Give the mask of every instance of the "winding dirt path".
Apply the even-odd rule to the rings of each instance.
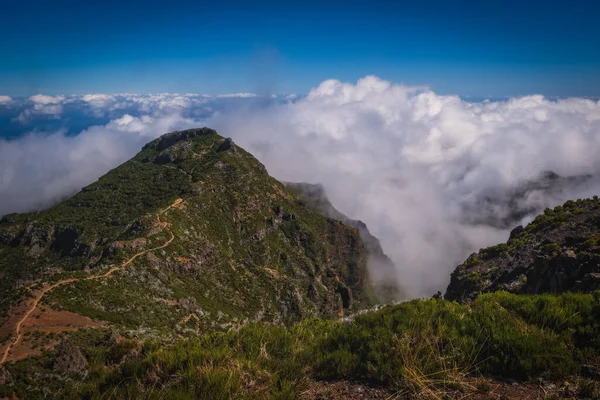
[[[192,317],[196,319],[196,321],[200,322],[200,320],[196,313],[191,313],[178,322],[179,325],[182,325],[187,323]]]
[[[162,245],[139,252],[131,257],[119,266],[113,266],[105,273],[82,278],[69,278],[60,280],[44,288],[38,293],[22,318],[18,321],[14,330],[14,334],[12,342],[6,348],[0,361],[0,366],[4,364],[7,360],[10,352],[13,347],[19,343],[23,336],[22,325],[36,309],[45,294],[57,288],[66,284],[81,281],[100,279],[107,278],[117,271],[121,270],[129,265],[137,258],[149,252],[155,251],[167,247],[173,241],[175,237],[172,231],[168,229],[167,224],[160,220],[160,216],[173,207],[177,206],[183,202],[183,199],[179,198],[170,205],[164,209],[158,212],[157,216],[158,224],[167,229],[171,237]]]

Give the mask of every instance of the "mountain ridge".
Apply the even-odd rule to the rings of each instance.
[[[24,346],[22,339],[36,321],[19,316],[35,314],[34,319],[58,313],[74,313],[144,337],[155,335],[173,336],[228,328],[251,321],[280,322],[297,320],[311,316],[332,316],[373,304],[378,298],[367,267],[369,254],[357,229],[315,211],[269,175],[261,163],[227,138],[222,138],[214,130],[203,128],[168,133],[146,144],[138,154],[68,199],[42,212],[5,215],[0,222],[0,270],[3,295],[0,300],[3,322],[0,331],[5,360]],[[159,216],[168,210],[165,221]],[[37,324],[36,329],[49,329]]]

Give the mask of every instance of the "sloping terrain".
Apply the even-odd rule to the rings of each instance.
[[[415,300],[357,316],[350,322],[312,318],[293,325],[252,323],[240,328],[197,336],[171,344],[154,340],[143,341],[116,335],[102,328],[77,331],[65,335],[61,345],[42,355],[0,367],[0,397],[80,399],[222,399],[237,398],[260,399],[360,399],[373,398],[396,399],[513,399],[600,398],[600,344],[597,339],[600,334],[600,294],[564,293],[560,295],[521,295],[500,292],[483,294],[468,305],[439,299]]]
[[[457,302],[437,298],[416,300],[342,318],[345,312],[362,309],[376,302],[383,284],[369,274],[368,263],[384,276],[394,268],[362,221],[353,221],[335,209],[318,185],[279,183],[268,175],[262,165],[248,153],[208,128],[169,133],[145,146],[139,154],[66,201],[42,213],[4,216],[0,225],[0,265],[3,315],[0,369],[0,398],[147,399],[308,398],[428,398],[432,399],[539,398],[600,398],[600,291],[596,290],[600,249],[600,200],[573,200],[542,214],[526,227],[514,229],[508,242],[476,253],[454,272],[446,297]],[[397,283],[392,279],[384,294],[398,293]]]
[[[357,229],[368,253],[368,262],[370,266],[370,275],[373,281],[378,286],[378,294],[390,300],[397,300],[403,297],[395,266],[389,257],[384,253],[379,240],[370,233],[366,224],[359,220],[354,220],[337,210],[329,200],[323,187],[318,184],[284,182],[284,185],[304,202],[321,214],[339,221],[350,227]]]
[[[341,315],[346,311],[372,304],[377,299],[367,269],[368,252],[357,229],[322,215],[301,201],[267,173],[263,165],[248,153],[212,130],[204,128],[166,134],[148,144],[132,159],[111,171],[72,197],[49,209],[38,213],[5,215],[0,222],[0,302],[3,361],[15,359],[16,346],[28,341],[24,328],[32,317],[44,320],[39,311],[72,313],[92,320],[97,324],[125,330],[140,337],[173,338],[239,326],[251,321],[287,322],[318,315]]]
[[[445,297],[451,300],[474,299],[479,293],[502,290],[514,293],[533,294],[551,292],[577,291],[590,292],[600,289],[600,201],[595,197],[591,199],[569,201],[552,209],[547,209],[524,228],[520,226],[513,230],[507,243],[489,247],[473,254],[453,272]]]

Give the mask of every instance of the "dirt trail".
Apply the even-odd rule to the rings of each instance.
[[[199,317],[195,313],[191,313],[178,322],[179,325],[183,325],[187,323],[192,317],[196,319],[196,321],[200,321]]]
[[[183,199],[179,198],[166,208],[158,212],[157,219],[159,224],[169,231],[171,237],[163,244],[153,248],[138,252],[119,266],[113,266],[106,272],[102,274],[81,278],[69,278],[57,281],[51,285],[44,288],[38,293],[22,318],[19,319],[14,330],[13,340],[6,348],[0,361],[0,366],[4,364],[7,360],[10,352],[13,347],[19,343],[23,336],[22,325],[36,309],[41,300],[45,294],[63,285],[79,281],[101,279],[110,277],[113,273],[126,267],[132,263],[135,259],[144,254],[164,248],[168,246],[173,241],[175,237],[172,231],[168,230],[167,225],[160,220],[161,215],[173,207],[177,206],[183,202]]]

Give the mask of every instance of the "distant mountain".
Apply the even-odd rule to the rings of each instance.
[[[507,191],[484,195],[476,200],[476,204],[472,203],[465,207],[463,215],[466,222],[475,225],[487,225],[502,229],[509,229],[519,223],[526,217],[538,214],[545,208],[549,199],[568,198],[565,193],[575,192],[577,188],[588,183],[593,175],[561,176],[551,171],[546,171],[535,179],[523,182]]]
[[[31,332],[58,332],[96,324],[127,330],[143,337],[168,336],[226,329],[251,321],[282,322],[299,320],[311,316],[337,315],[374,304],[377,300],[376,288],[367,269],[368,259],[380,260],[387,269],[393,266],[364,225],[342,215],[314,209],[269,175],[263,165],[250,154],[210,129],[204,128],[169,133],[147,144],[140,153],[70,198],[43,212],[5,215],[0,221],[0,296],[2,352],[9,361],[40,352],[27,347]]]
[[[451,300],[472,299],[480,293],[501,290],[517,293],[536,293],[574,291],[592,292],[600,288],[600,201],[596,197],[587,200],[568,201],[562,206],[547,209],[526,227],[519,226],[513,230],[507,243],[489,247],[473,254],[453,272],[445,297]]]

